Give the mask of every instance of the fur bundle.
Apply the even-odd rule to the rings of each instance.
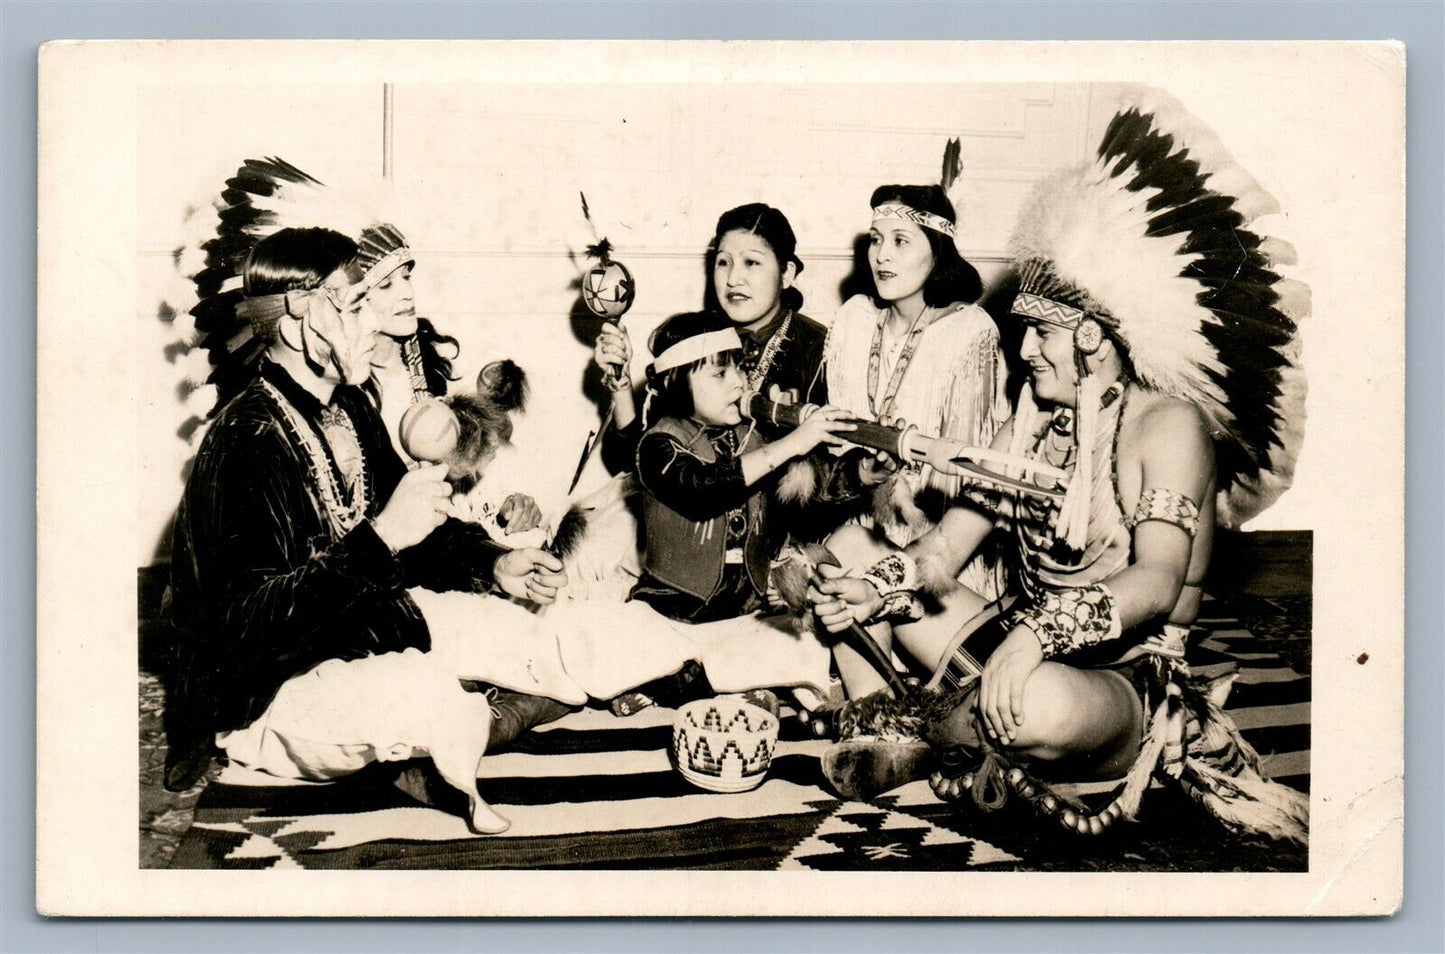
[[[477,391],[498,406],[509,412],[525,413],[530,387],[525,371],[511,359],[501,359],[489,363],[482,368],[477,378]]]

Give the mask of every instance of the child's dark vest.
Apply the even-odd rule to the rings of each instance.
[[[676,512],[649,492],[644,494],[644,515],[646,546],[645,568],[650,575],[669,586],[705,601],[712,597],[722,582],[727,546],[727,513],[699,522]],[[770,562],[781,541],[772,540],[767,521],[766,488],[756,484],[756,491],[746,501],[748,528],[743,547],[745,567],[750,580],[759,594],[766,592]],[[690,454],[707,463],[716,462],[716,452],[700,426],[694,421],[668,417],[655,424],[653,428],[677,439]],[[739,451],[739,455],[758,448],[765,443],[755,434],[748,434]]]

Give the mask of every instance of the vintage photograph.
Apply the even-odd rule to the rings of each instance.
[[[1318,789],[1317,667],[1359,670],[1401,638],[1394,617],[1358,647],[1316,639],[1341,393],[1333,284],[1347,278],[1310,253],[1332,211],[1280,144],[1317,138],[1318,122],[1273,99],[1269,70],[1292,88],[1322,60],[1235,48],[1218,59],[1222,96],[1207,96],[1209,71],[1029,77],[1016,67],[952,80],[888,68],[961,45],[881,45],[876,75],[844,68],[871,55],[867,45],[838,45],[839,71],[782,70],[828,61],[819,45],[733,46],[759,72],[669,73],[673,55],[729,63],[727,44],[641,49],[588,43],[589,56],[620,58],[597,80],[338,67],[333,81],[264,67],[179,82],[159,72],[135,82],[131,216],[134,322],[125,332],[134,414],[134,508],[135,632],[134,679],[137,871],[410,870],[1313,874],[1311,802]],[[1238,115],[1238,71],[1259,71],[1258,116]],[[1352,318],[1383,347],[1402,327],[1392,313]],[[1385,489],[1402,480],[1388,444],[1374,462]],[[276,54],[344,52],[291,43]]]

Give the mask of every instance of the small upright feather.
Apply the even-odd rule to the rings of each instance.
[[[949,192],[962,171],[961,150],[961,141],[957,138],[952,138],[947,142],[943,157],[940,183],[945,193]]]

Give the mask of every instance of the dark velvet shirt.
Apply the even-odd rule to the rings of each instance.
[[[267,361],[257,379],[228,404],[211,425],[193,465],[175,523],[172,574],[172,617],[180,633],[180,694],[193,718],[205,719],[213,730],[241,729],[262,714],[283,682],[333,658],[350,659],[430,645],[426,624],[405,588],[484,591],[491,586],[493,565],[501,550],[480,527],[449,520],[420,544],[393,555],[371,524],[407,470],[392,448],[377,410],[360,388],[337,388],[330,405],[345,412],[354,426],[369,486],[365,518],[338,540],[333,534],[304,449],[288,430],[282,410],[260,382],[270,382],[301,415],[326,448],[320,429],[321,404],[278,366]]]

